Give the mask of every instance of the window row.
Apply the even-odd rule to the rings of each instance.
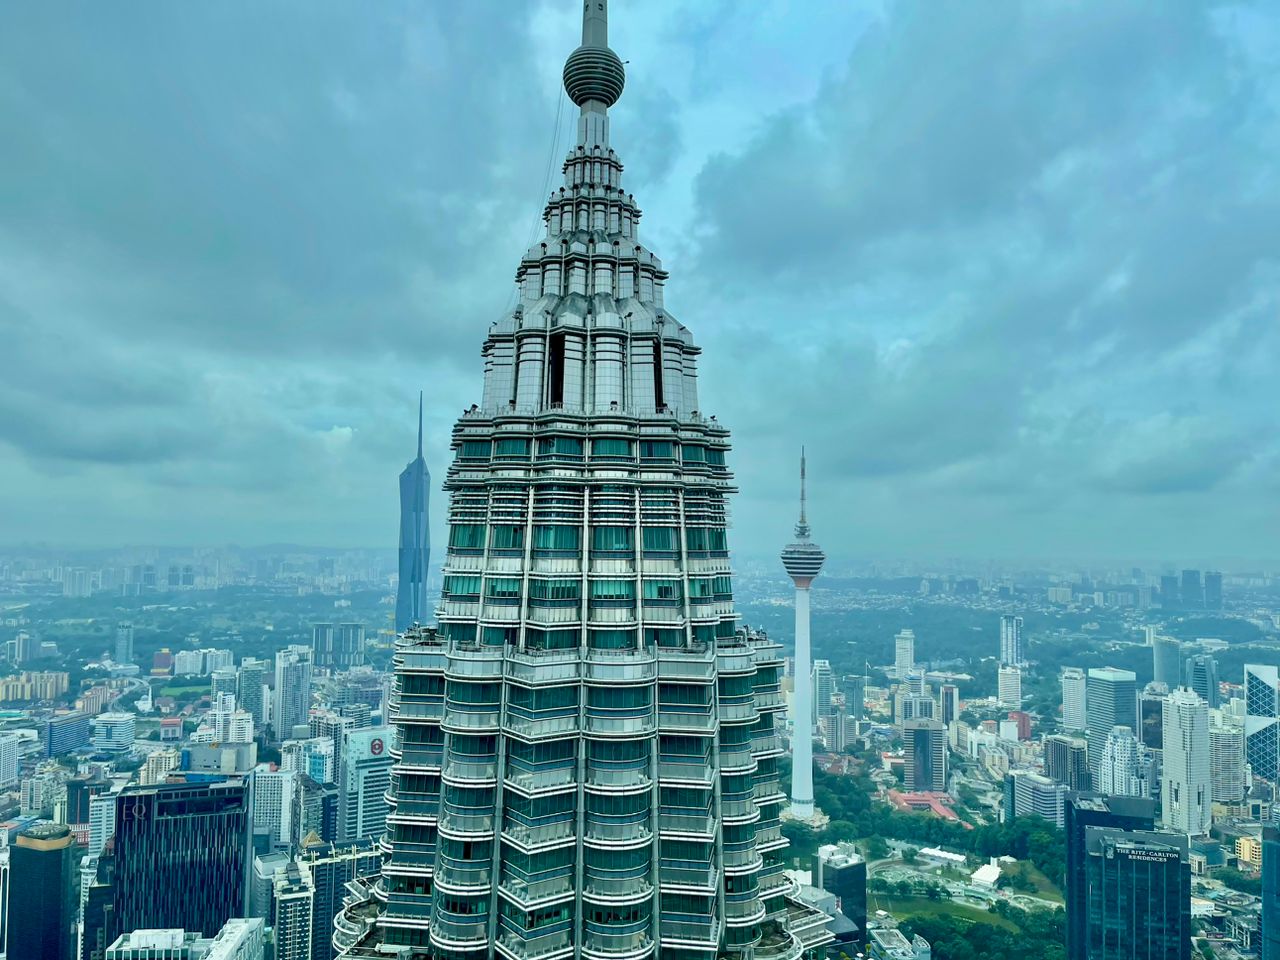
[[[678,458],[685,464],[706,464],[723,468],[725,464],[725,449],[717,447],[661,440],[641,440],[638,444],[640,462],[674,461]],[[503,437],[495,440],[464,440],[459,448],[458,459],[469,461],[479,461],[493,459],[528,459],[532,448],[531,439],[523,437]],[[585,446],[582,438],[569,436],[538,437],[536,449],[538,458],[580,459],[584,458]],[[600,459],[634,461],[637,453],[637,444],[631,440],[620,438],[598,438],[591,441],[591,457]]]

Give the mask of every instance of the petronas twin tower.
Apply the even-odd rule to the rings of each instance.
[[[608,46],[606,0],[584,2],[583,41],[564,67],[565,90],[581,110],[577,142],[564,163],[564,183],[545,207],[546,237],[525,254],[517,270],[519,306],[491,327],[484,344],[484,397],[453,428],[447,555],[436,629],[413,627],[399,640],[391,712],[396,734],[382,874],[354,892],[336,923],[334,945],[346,957],[662,960],[795,960],[824,937],[823,916],[790,899],[779,817],[785,798],[778,776],[781,650],[764,636],[737,627],[726,538],[728,431],[699,410],[693,337],[664,307],[665,270],[637,237],[638,206],[620,187],[622,164],[609,145],[608,110],[624,89],[623,64]]]

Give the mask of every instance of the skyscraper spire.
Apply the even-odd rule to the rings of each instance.
[[[419,405],[418,435],[417,452],[418,459],[423,459],[423,392],[420,390]]]
[[[566,60],[563,76],[566,93],[581,110],[579,125],[579,145],[608,147],[608,126],[607,109],[619,100],[625,81],[625,72],[621,59],[608,46],[608,17],[607,0],[583,0],[582,44]]]

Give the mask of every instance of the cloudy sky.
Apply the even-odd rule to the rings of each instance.
[[[810,448],[814,522],[829,552],[851,556],[1145,556],[1187,561],[1280,555],[1280,7],[1273,3],[926,2],[614,0],[610,41],[628,65],[628,89],[614,111],[613,138],[644,211],[644,236],[672,272],[666,303],[702,343],[702,406],[735,429],[735,546],[770,551],[790,534],[798,444]],[[430,469],[443,478],[451,420],[481,394],[479,349],[488,324],[512,304],[511,278],[573,124],[558,76],[580,28],[574,0],[13,4],[0,9],[0,537],[68,544],[273,542],[373,546],[395,542],[395,476],[413,452],[417,390],[426,391]]]

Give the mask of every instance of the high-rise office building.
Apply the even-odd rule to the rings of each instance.
[[[848,717],[855,722],[865,719],[866,715],[866,692],[868,681],[868,676],[860,674],[846,674],[842,679],[842,686],[845,699],[845,707]]]
[[[943,792],[947,787],[947,751],[946,730],[938,720],[909,720],[903,726],[904,780],[906,790],[910,792],[930,791]]]
[[[1161,575],[1160,580],[1160,586],[1159,595],[1161,607],[1165,609],[1178,609],[1181,605],[1178,579],[1176,575]]]
[[[137,930],[123,934],[105,950],[104,960],[263,960],[266,948],[266,932],[261,918],[234,918],[209,937],[179,929]]]
[[[902,680],[915,669],[915,636],[913,630],[904,628],[895,635],[895,678]]]
[[[327,737],[310,738],[286,741],[281,748],[281,769],[292,770],[310,777],[318,783],[335,783],[337,768],[335,747],[333,740]]]
[[[811,675],[810,612],[810,590],[812,582],[820,572],[826,556],[812,538],[806,510],[806,461],[802,452],[800,472],[800,516],[795,528],[796,540],[782,551],[782,562],[793,582],[795,590],[795,659],[796,681],[793,698],[793,725],[792,748],[793,761],[792,794],[789,814],[799,820],[811,820],[814,815],[812,772],[813,708],[812,704],[813,686],[803,679]]]
[[[1086,696],[1087,684],[1085,672],[1079,668],[1068,667],[1064,669],[1061,677],[1062,699],[1062,727],[1068,731],[1082,731],[1086,729]]]
[[[1183,688],[1172,692],[1164,701],[1164,738],[1161,786],[1162,823],[1167,829],[1193,836],[1208,834],[1211,823],[1211,792],[1209,718],[1207,705],[1193,692]]]
[[[211,702],[217,702],[220,696],[225,695],[235,698],[238,685],[238,674],[234,667],[225,666],[211,671]]]
[[[134,645],[134,625],[127,620],[116,623],[114,652],[112,658],[115,663],[124,665],[133,663],[135,658]]]
[[[256,727],[261,728],[265,726],[267,721],[267,703],[264,691],[267,684],[269,666],[267,661],[248,657],[242,659],[237,675],[236,701],[239,707],[251,715]]]
[[[622,92],[623,64],[607,46],[606,0],[583,7],[583,44],[568,59],[565,88],[581,110],[578,141],[564,166],[565,184],[545,208],[546,240],[533,246],[518,267],[519,306],[488,331],[484,399],[462,416],[452,436],[456,457],[445,484],[451,499],[439,630],[411,629],[398,644],[391,711],[396,727],[386,858],[375,898],[352,900],[335,924],[335,941],[347,956],[376,956],[374,943],[461,958],[748,956],[768,919],[784,950],[805,906],[786,897],[777,770],[780,648],[762,634],[737,629],[725,531],[727,430],[704,413],[696,392],[697,348],[663,305],[664,270],[637,241],[635,203],[619,186],[621,163],[608,144],[608,108]],[[809,690],[810,663],[797,664],[797,692]],[[797,705],[797,724],[809,722],[808,702]]]
[[[1109,667],[1088,669],[1086,688],[1086,724],[1088,735],[1090,764],[1095,784],[1100,782],[1098,772],[1107,738],[1115,726],[1126,726],[1132,731],[1138,730],[1136,676],[1133,672]]]
[[[426,586],[430,557],[429,520],[429,498],[430,476],[423,455],[423,420],[422,397],[420,393],[417,455],[405,468],[399,477],[400,516],[398,581],[395,626],[398,633],[402,633],[415,622],[425,621],[430,611]]]
[[[1035,815],[1047,820],[1060,828],[1064,825],[1065,805],[1069,790],[1066,785],[1030,771],[1018,770],[1006,773],[1004,797],[1004,820],[1007,824],[1017,818]]]
[[[303,877],[297,863],[291,862],[274,875],[274,887],[271,902],[271,925],[274,931],[276,960],[311,960],[311,954],[315,923],[314,908],[314,889]]]
[[[1262,838],[1261,936],[1260,960],[1280,960],[1280,828],[1268,825],[1263,828]]]
[[[389,728],[348,730],[344,732],[339,769],[339,842],[345,844],[378,837],[385,831],[388,808],[386,794],[389,787],[392,756],[389,751],[391,732]]]
[[[1085,830],[1084,880],[1085,898],[1084,957],[1088,960],[1127,958],[1134,960],[1189,960],[1191,953],[1191,879],[1188,840],[1185,836],[1102,827],[1090,827]]]
[[[834,714],[834,698],[835,686],[834,675],[829,660],[819,659],[814,661],[812,670],[813,700],[812,718],[815,723]]]
[[[117,797],[114,855],[114,935],[136,929],[177,928],[213,935],[231,918],[245,916],[248,905],[252,814],[247,783],[237,780],[126,787]]]
[[[265,835],[274,848],[288,848],[294,837],[293,819],[298,785],[298,775],[297,771],[274,768],[271,764],[259,764],[252,773],[253,826],[255,831]]]
[[[277,652],[275,659],[275,687],[273,693],[272,725],[276,740],[281,741],[292,738],[294,727],[307,724],[311,700],[312,668],[310,647],[298,645],[292,645],[286,649]]]
[[[1129,727],[1117,726],[1111,730],[1103,744],[1098,762],[1092,772],[1094,787],[1099,793],[1109,796],[1145,797],[1151,796],[1150,767],[1144,749]]]
[[[856,942],[860,945],[865,944],[867,933],[867,863],[852,842],[820,846],[813,860],[813,885],[838,897],[840,912],[857,926]]]
[[[381,856],[376,848],[368,844],[339,847],[329,844],[312,843],[305,846],[294,860],[275,874],[272,901],[273,926],[276,934],[276,960],[332,960],[334,921],[341,908],[346,892],[346,884],[359,878],[375,877],[381,868]]]
[[[1206,571],[1204,578],[1204,605],[1207,610],[1221,610],[1223,606],[1222,573],[1215,571]]]
[[[1105,797],[1094,794],[1074,794],[1067,798],[1065,809],[1066,883],[1065,895],[1067,919],[1067,960],[1085,960],[1090,957],[1088,949],[1089,924],[1088,893],[1085,870],[1086,860],[1086,834],[1089,828],[1099,827],[1127,831],[1149,831],[1153,829],[1156,806],[1153,800],[1143,798]]]
[[[1044,747],[1043,751],[1046,775],[1056,782],[1064,784],[1072,791],[1088,791],[1092,784],[1088,761],[1087,742],[1083,739],[1061,734],[1044,737]]]
[[[1225,804],[1238,804],[1245,795],[1246,783],[1244,743],[1244,726],[1230,716],[1215,710],[1210,713],[1209,738],[1211,798],[1214,803]]]
[[[1204,593],[1199,570],[1182,570],[1181,575],[1180,593],[1181,607],[1191,609],[1197,609],[1204,607]]]
[[[136,722],[133,714],[124,712],[109,712],[100,714],[92,719],[92,745],[95,750],[102,753],[128,753],[134,748]]]
[[[1000,650],[999,665],[1022,667],[1027,663],[1023,636],[1023,618],[1015,615],[1002,615],[1000,619]]]
[[[1198,654],[1185,659],[1185,685],[1203,699],[1212,710],[1220,706],[1220,693],[1216,658],[1207,654]]]
[[[363,624],[350,622],[337,623],[324,622],[313,624],[312,643],[312,661],[314,666],[337,670],[347,670],[364,664],[365,628]]]
[[[1152,648],[1153,664],[1153,682],[1162,683],[1171,691],[1181,684],[1182,658],[1182,644],[1175,638],[1156,636],[1153,640]]]
[[[1138,699],[1138,727],[1134,732],[1144,747],[1153,750],[1163,749],[1163,732],[1165,701],[1169,692],[1165,685],[1152,682],[1143,690]]]
[[[954,684],[941,684],[940,689],[940,702],[941,708],[940,717],[944,725],[948,725],[959,718],[960,710],[959,688]]]
[[[1246,758],[1256,776],[1275,782],[1280,774],[1280,668],[1275,665],[1245,664],[1245,690],[1246,712],[1245,722]]]
[[[998,668],[998,705],[1003,708],[1017,710],[1021,708],[1023,699],[1022,694],[1022,673],[1021,668],[1014,666],[1003,666]]]
[[[15,960],[69,960],[73,956],[75,904],[74,892],[74,838],[68,826],[59,824],[40,824],[19,832],[10,852],[10,879],[8,908],[7,955]]]
[[[16,734],[0,734],[0,790],[10,790],[16,788],[20,781],[20,746],[23,739]]]
[[[41,731],[41,740],[46,757],[56,757],[79,750],[88,748],[91,744],[92,729],[90,717],[82,712],[76,711],[53,715],[45,721]]]

